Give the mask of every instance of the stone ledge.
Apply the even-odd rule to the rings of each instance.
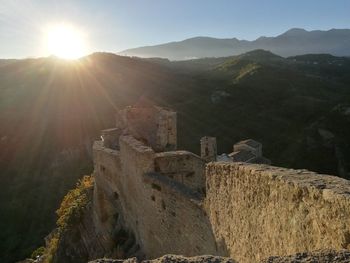
[[[156,153],[156,158],[163,158],[174,157],[188,155],[192,157],[194,157],[198,159],[202,160],[199,156],[191,152],[183,150],[180,150],[176,151],[172,151]]]
[[[126,135],[124,136],[120,136],[120,142],[122,142],[128,145],[137,152],[142,153],[154,153],[153,149],[151,147],[147,146],[142,142],[134,138],[134,137],[130,135]]]
[[[103,141],[99,140],[101,141],[95,141],[93,145],[93,151],[101,151],[105,153],[110,154],[117,156],[121,155],[120,154],[120,151],[109,148],[103,146]]]
[[[206,169],[209,171],[217,169],[222,169],[228,172],[235,171],[235,170],[247,172],[245,176],[249,176],[253,175],[267,177],[272,180],[280,181],[289,185],[302,188],[311,188],[322,191],[324,199],[329,199],[341,197],[350,200],[350,181],[336,176],[322,174],[318,174],[314,172],[303,169],[301,170],[297,170],[277,167],[261,164],[235,163],[218,162],[212,162],[207,165]]]

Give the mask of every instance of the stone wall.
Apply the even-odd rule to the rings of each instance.
[[[167,152],[157,153],[155,157],[155,171],[185,185],[195,191],[199,192],[204,193],[205,185],[205,177],[204,173],[205,169],[205,162],[198,156],[190,152],[186,151],[173,151]]]
[[[139,106],[135,107],[128,107],[118,112],[116,118],[116,127],[124,131],[124,132],[131,135],[137,139],[142,141],[146,144],[149,145],[157,152],[175,150],[177,147],[177,133],[176,112],[153,106]]]
[[[112,236],[115,225],[115,214],[119,215],[125,228],[130,230],[136,238],[135,242],[147,258],[159,257],[167,253],[181,254],[191,256],[202,254],[218,254],[210,223],[202,206],[203,196],[195,186],[204,187],[204,162],[197,156],[191,153],[183,151],[156,153],[142,142],[129,135],[124,135],[119,137],[119,150],[114,150],[104,147],[102,142],[95,142],[94,146],[95,180],[94,202],[97,221],[96,224],[107,245],[113,243],[112,239],[108,240],[108,235]],[[176,171],[173,179],[169,174]],[[184,176],[180,181],[179,175]]]
[[[156,134],[158,145],[157,143],[156,149],[160,149],[162,151],[167,151],[176,150],[177,148],[177,124],[176,120],[177,116],[176,112],[171,111],[160,108],[157,109],[160,111],[158,119],[158,125],[157,134]]]
[[[114,149],[118,149],[119,147],[119,138],[123,131],[119,128],[112,128],[110,129],[102,130],[101,133],[101,137],[103,142],[103,146],[109,148]]]
[[[210,223],[205,212],[202,208],[202,200],[199,195],[183,185],[169,178],[157,173],[144,174],[144,183],[149,195],[150,205],[148,211],[145,215],[144,220],[145,226],[147,230],[145,242],[145,248],[148,258],[158,257],[167,253],[178,254],[189,256],[208,254],[217,254],[216,246]]]
[[[223,163],[217,162],[208,164],[204,175],[205,163],[196,155],[186,151],[177,151],[157,153],[142,142],[129,135],[123,135],[118,139],[119,150],[114,150],[104,147],[102,142],[95,142],[94,147],[95,176],[94,205],[94,223],[101,242],[106,251],[114,245],[113,234],[117,226],[122,225],[135,236],[135,245],[142,253],[137,254],[149,258],[153,258],[170,253],[191,256],[205,254],[228,256],[239,262],[257,262],[272,255],[281,256],[302,252],[323,249],[350,249],[350,182],[333,176],[321,175],[304,170],[294,170],[262,165],[242,163]]]
[[[122,190],[122,168],[120,155],[120,151],[110,149],[103,146],[103,142],[99,141],[95,142],[93,147],[94,159],[94,173],[95,181],[93,197],[93,212],[94,226],[96,230],[97,237],[103,245],[106,251],[111,255],[122,257],[126,255],[136,255],[139,251],[139,245],[138,243],[128,240],[129,244],[121,244],[118,241],[118,233],[121,231],[129,230],[124,217],[125,211],[123,200],[127,199],[128,195]],[[130,230],[130,236],[134,236],[133,230]],[[120,250],[124,250],[122,254]],[[126,248],[122,246],[129,246]]]
[[[223,250],[227,249],[228,255],[241,262],[257,262],[271,255],[285,255],[322,249],[350,249],[350,181],[333,176],[321,175],[304,170],[293,170],[263,165],[236,163],[211,163],[206,167],[207,193],[205,204],[216,240]]]
[[[204,137],[202,137],[200,141],[201,151],[201,158],[207,162],[217,161],[217,146],[216,137],[212,137],[206,136]]]

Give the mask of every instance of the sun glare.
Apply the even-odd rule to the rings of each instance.
[[[46,40],[47,50],[49,54],[62,58],[67,59],[76,59],[81,57],[87,54],[88,50],[87,49],[87,45],[86,40],[84,34],[74,27],[70,25],[64,24],[59,24],[57,25],[48,27],[46,31]]]

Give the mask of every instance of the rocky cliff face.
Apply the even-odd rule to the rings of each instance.
[[[95,222],[95,213],[93,207],[93,188],[94,180],[92,176],[86,176],[81,180],[79,182],[76,188],[68,192],[57,211],[58,216],[57,227],[46,239],[46,249],[44,254],[40,260],[43,262],[68,262],[81,263],[86,262],[89,260],[103,256],[115,256],[103,242],[103,237],[100,236],[98,226]]]
[[[54,262],[65,262],[84,263],[93,258],[100,257],[101,255],[112,256],[112,254],[103,246],[102,239],[99,239],[98,232],[93,221],[93,215],[94,215],[91,204],[89,204],[81,218],[81,220],[73,227],[61,235],[58,246],[54,256]]]

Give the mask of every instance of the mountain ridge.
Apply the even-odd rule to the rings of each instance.
[[[167,58],[171,60],[186,60],[195,58],[214,57],[220,57],[238,55],[256,49],[265,49],[284,57],[300,55],[312,53],[327,53],[337,56],[350,56],[350,29],[313,30],[309,31],[301,28],[291,28],[285,32],[274,37],[261,36],[252,41],[246,40],[240,40],[236,38],[218,38],[203,36],[192,37],[181,41],[176,41],[150,46],[139,47],[125,50],[118,53],[120,55],[144,57],[154,57]]]

